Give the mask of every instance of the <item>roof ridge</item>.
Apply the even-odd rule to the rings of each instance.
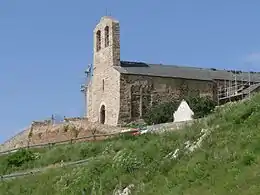
[[[171,64],[173,65],[158,63],[150,63],[139,61],[125,61],[123,60],[119,62],[124,63],[131,65],[129,64],[145,64],[149,66],[164,66],[183,68],[187,68],[203,70],[220,71],[226,72],[230,72],[234,74],[245,73],[247,73],[260,74],[260,72],[250,71],[246,71],[230,69],[226,70],[228,69],[209,68],[210,67],[202,67],[187,65],[179,65]]]
[[[164,66],[184,68],[190,68],[194,69],[207,70],[211,70],[215,69],[214,70],[222,71],[226,71],[228,70],[223,70],[214,68],[200,67],[188,65],[181,65],[171,64],[173,65],[158,63],[150,63],[139,61],[126,61],[122,60],[121,63],[130,64],[146,64],[150,66]]]

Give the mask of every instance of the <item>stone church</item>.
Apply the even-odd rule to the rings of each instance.
[[[87,117],[89,121],[112,125],[123,124],[141,118],[147,111],[150,106],[159,102],[180,99],[186,96],[208,96],[213,99],[219,101],[223,99],[231,98],[243,95],[247,95],[245,89],[248,93],[252,88],[258,89],[259,85],[260,77],[258,73],[251,74],[248,82],[248,77],[249,73],[223,70],[210,69],[172,65],[152,64],[141,62],[136,62],[122,61],[120,58],[120,27],[119,22],[111,17],[104,16],[96,26],[94,31],[93,63],[91,80],[85,85]]]

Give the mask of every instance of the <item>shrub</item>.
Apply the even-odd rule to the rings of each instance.
[[[63,128],[63,130],[65,133],[68,132],[69,128],[69,125],[64,125]]]
[[[169,101],[171,102],[165,102],[151,107],[148,111],[144,116],[143,118],[145,122],[149,125],[153,124],[157,124],[169,122],[173,121],[173,114],[176,110],[178,106],[179,102],[175,102]]]
[[[256,163],[256,157],[253,153],[249,152],[246,152],[243,157],[242,160],[243,164],[247,166],[251,166],[252,164]]]
[[[70,129],[71,133],[74,138],[77,138],[80,132],[81,131],[74,126],[73,125]]]
[[[208,97],[191,97],[193,96],[185,98],[185,99],[194,113],[194,118],[201,118],[206,116],[212,112],[217,104],[217,103]]]
[[[141,168],[143,168],[144,164],[143,164],[141,159],[140,159],[136,156],[135,152],[131,151],[129,151],[125,149],[126,150],[122,150],[115,155],[113,161],[113,165],[111,166],[117,170],[120,169],[122,169],[120,170],[126,173],[132,173],[137,170]]]
[[[7,159],[7,163],[9,167],[16,166],[14,167],[19,167],[26,163],[30,161],[32,161],[36,159],[36,157],[32,151],[24,149],[21,149],[19,150],[13,154],[9,155]]]

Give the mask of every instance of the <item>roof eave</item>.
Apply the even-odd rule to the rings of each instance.
[[[171,76],[173,77],[168,76],[158,75],[147,74],[135,73],[131,73],[121,72],[117,70],[119,72],[121,73],[119,74],[126,75],[133,75],[137,76],[135,75],[142,76],[154,77],[165,78],[180,79],[192,80],[203,81],[216,82],[212,79],[199,79],[191,78],[177,77]]]

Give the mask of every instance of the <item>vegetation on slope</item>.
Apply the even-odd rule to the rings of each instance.
[[[42,157],[35,161],[40,164],[38,165],[49,164],[45,162],[53,162],[53,159],[65,160],[69,158],[72,160],[80,159],[82,154],[89,157],[96,155],[96,160],[90,162],[87,166],[71,169],[66,168],[54,170],[38,176],[22,178],[9,182],[4,182],[2,187],[0,184],[0,195],[1,193],[1,189],[10,188],[7,186],[12,186],[9,193],[15,193],[22,189],[24,194],[41,194],[47,190],[48,194],[58,194],[64,191],[65,194],[67,187],[64,186],[59,189],[55,185],[51,185],[52,182],[56,183],[52,179],[57,180],[63,174],[67,175],[69,174],[72,180],[77,180],[79,181],[74,188],[67,192],[68,194],[79,193],[85,187],[87,188],[88,192],[93,189],[87,185],[98,185],[99,181],[99,176],[104,172],[103,181],[105,185],[112,185],[107,189],[110,190],[118,184],[115,176],[118,174],[130,179],[131,175],[135,172],[144,168],[148,171],[146,175],[152,177],[153,172],[148,172],[160,162],[162,158],[172,151],[174,147],[181,145],[186,138],[195,138],[196,131],[191,131],[191,134],[187,135],[186,132],[180,132],[178,133],[172,133],[159,135],[149,134],[138,137],[127,136],[123,136],[102,142],[85,143],[81,143],[64,147],[54,148],[49,151],[45,149],[41,153]],[[39,178],[46,177],[46,179],[41,180],[35,179],[35,177]],[[40,188],[35,190],[37,183]],[[84,177],[82,181],[78,180],[83,176]],[[23,168],[28,167],[28,162]],[[199,125],[196,132],[199,132]],[[14,181],[17,185],[13,185]],[[82,173],[82,176],[77,175]],[[140,158],[143,160],[139,162]],[[48,159],[44,159],[45,156]],[[46,190],[46,186],[49,186]]]
[[[21,149],[14,153],[6,155],[0,156],[0,175],[3,175],[19,171],[24,171],[30,169],[39,168],[54,164],[57,164],[63,162],[69,162],[76,161],[93,157],[100,155],[103,155],[110,145],[113,143],[114,148],[112,149],[116,152],[124,148],[124,145],[128,145],[121,135],[120,139],[115,138],[106,140],[101,142],[84,142],[72,144],[62,145],[55,146],[51,147],[31,149]],[[131,140],[128,141],[131,142]]]
[[[247,195],[260,193],[260,162],[260,128],[259,124],[260,112],[260,94],[250,100],[234,104],[227,105],[223,108],[219,109],[205,121],[198,123],[182,131],[159,135],[143,135],[139,137],[124,137],[94,144],[101,144],[104,150],[98,154],[95,160],[90,161],[88,165],[71,168],[65,168],[52,170],[42,174],[0,183],[0,194],[65,194],[80,194],[82,189],[86,188],[87,194],[105,195],[112,194],[115,188],[122,188],[130,184],[134,184],[133,194],[155,195],[190,194],[194,195],[215,194],[240,194]],[[184,153],[184,143],[187,141],[195,141],[200,136],[200,132],[202,128],[212,130],[200,148],[191,153]],[[170,152],[174,152],[178,148],[181,150],[177,159],[167,157]],[[73,155],[69,151],[68,156]]]
[[[176,100],[174,101],[164,102],[157,104],[153,105],[149,110],[144,116],[144,120],[147,124],[151,125],[152,124],[157,124],[171,122],[173,121],[173,114],[177,109],[181,102],[181,101]],[[191,96],[184,98],[187,102],[192,110],[193,110],[195,119],[204,117],[210,114],[217,104],[215,101],[211,100],[211,98],[207,97],[196,97]]]

